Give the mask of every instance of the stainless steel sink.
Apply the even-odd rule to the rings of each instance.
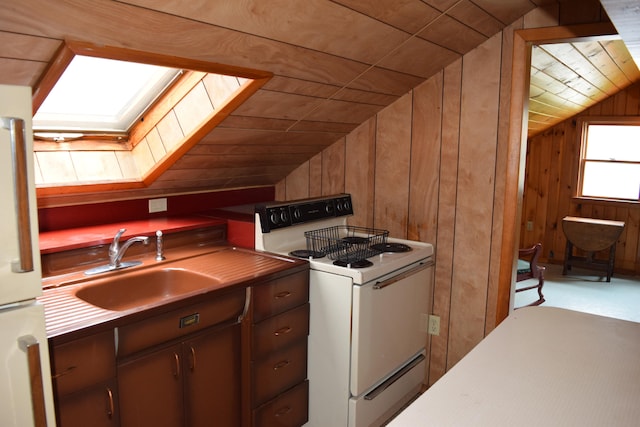
[[[110,278],[105,278],[90,282],[76,291],[75,296],[80,299],[95,306],[114,311],[123,311],[138,307],[158,304],[165,300],[170,299],[219,285],[220,281],[213,277],[191,271],[178,268],[163,268],[126,274]]]

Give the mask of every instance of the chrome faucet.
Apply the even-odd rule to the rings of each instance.
[[[109,259],[109,264],[96,267],[85,271],[84,274],[88,275],[92,275],[139,265],[143,263],[139,261],[122,262],[122,258],[129,247],[136,242],[140,242],[146,245],[149,243],[149,238],[144,236],[138,236],[128,239],[124,244],[120,245],[120,238],[127,229],[121,228],[116,234],[113,241],[110,246],[108,251]]]
[[[133,237],[128,240],[120,247],[120,238],[126,230],[124,227],[117,232],[114,239],[109,248],[109,265],[115,269],[119,268],[123,265],[121,261],[127,249],[133,244],[137,242],[140,242],[146,245],[150,242],[148,237],[140,236]]]

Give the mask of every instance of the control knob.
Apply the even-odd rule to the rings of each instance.
[[[334,207],[332,203],[331,202],[327,202],[327,204],[325,206],[325,210],[327,214],[333,214],[334,210]]]
[[[278,224],[279,220],[279,215],[278,217],[277,213],[278,212],[272,211],[269,217],[272,224]]]

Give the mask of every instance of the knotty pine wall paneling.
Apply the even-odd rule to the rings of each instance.
[[[626,226],[617,243],[615,265],[615,272],[640,275],[640,206],[636,204],[610,202],[575,198],[579,170],[580,144],[576,121],[581,116],[640,116],[640,84],[635,84],[577,115],[528,140],[526,167],[520,247],[528,247],[540,241],[543,245],[542,262],[555,263],[563,263],[566,241],[562,228],[562,218],[569,215],[624,221]],[[596,256],[601,259],[605,259],[607,254],[603,252]],[[531,231],[526,227],[529,222],[533,225]]]

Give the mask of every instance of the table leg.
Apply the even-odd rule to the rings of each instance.
[[[563,270],[562,275],[566,275],[568,270],[571,270],[571,262],[572,250],[573,246],[571,242],[567,239],[566,245],[564,261],[563,266]]]
[[[613,274],[614,265],[615,261],[615,255],[616,243],[615,243],[610,247],[610,251],[607,269],[607,282],[610,282]]]

